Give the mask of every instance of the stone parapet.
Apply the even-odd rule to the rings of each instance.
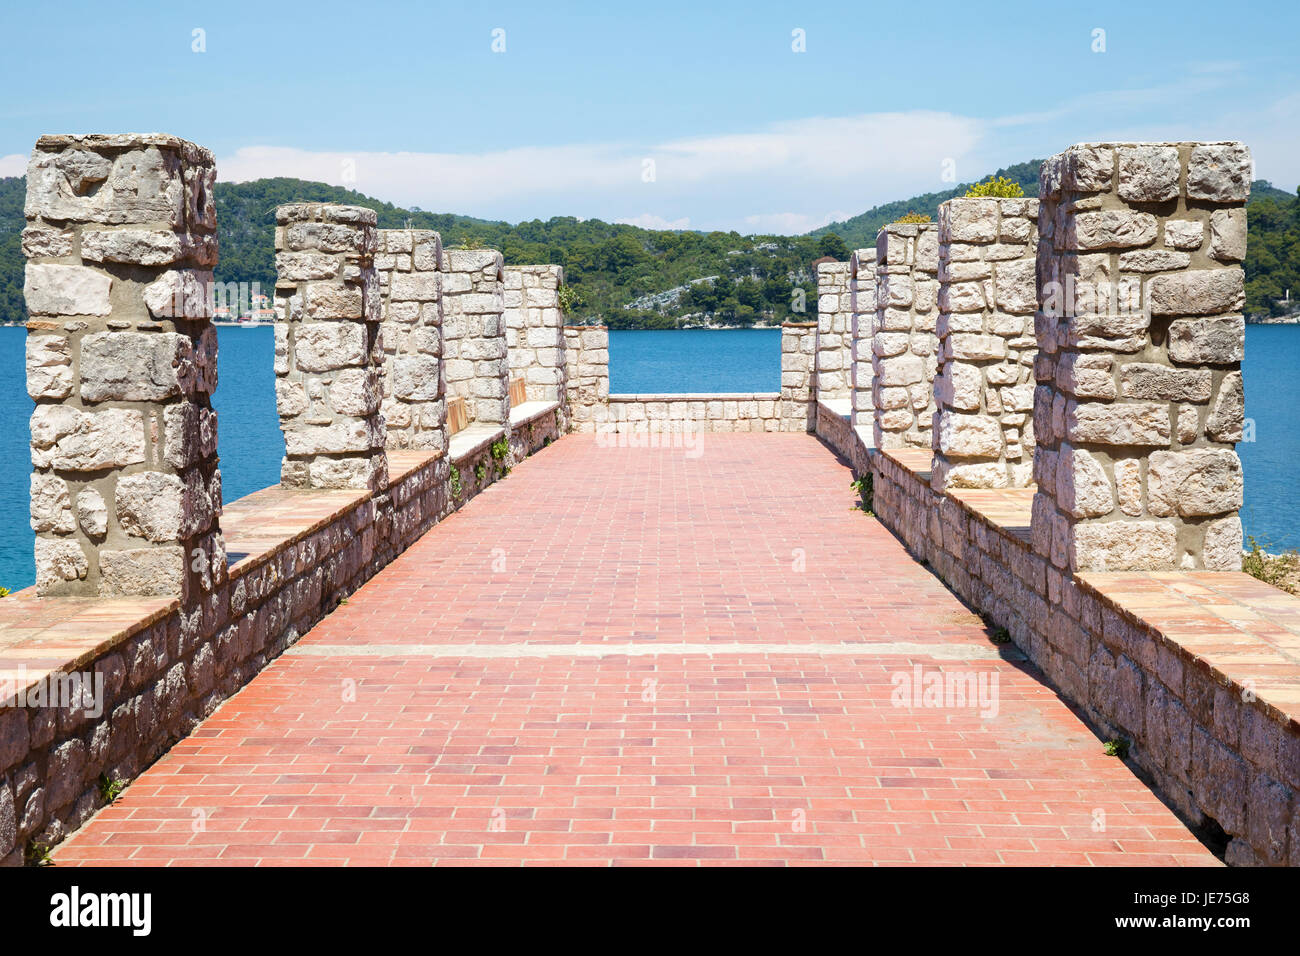
[[[560,290],[563,285],[563,268],[557,265],[505,266],[504,293],[503,297],[507,351],[511,378],[523,378],[527,401],[563,402],[565,391],[565,349],[563,333],[563,313],[560,306]]]
[[[876,237],[876,316],[872,333],[874,434],[876,448],[907,447],[930,448],[934,409],[933,381],[937,365],[938,234],[936,224],[887,224]]]
[[[818,324],[786,322],[782,324],[781,343],[781,431],[812,433],[816,427],[816,409],[814,395],[815,354]]]
[[[852,368],[851,344],[852,298],[850,288],[850,262],[823,262],[817,266],[818,298],[818,322],[815,351],[815,385],[818,398],[833,399],[847,398],[850,392]]]
[[[934,385],[935,402],[932,479],[937,490],[950,487],[1025,487],[1031,483],[1034,444],[1033,421],[1035,340],[1032,316],[1036,307],[1037,200],[1022,198],[954,198],[941,204],[938,211],[939,255],[939,363]]]
[[[562,330],[565,349],[565,402],[569,411],[568,430],[580,432],[595,432],[598,421],[604,420],[607,414],[609,395],[609,344],[608,329],[603,326],[583,325],[565,325]]]
[[[443,254],[443,365],[447,398],[464,398],[469,422],[504,427],[509,421],[509,366],[504,318],[504,268],[501,252],[489,249],[446,249]]]
[[[26,348],[27,390],[36,405],[31,417],[31,526],[35,530],[36,590],[45,595],[168,595],[195,601],[225,579],[226,557],[220,529],[222,498],[217,453],[217,424],[210,398],[217,384],[217,339],[211,324],[212,269],[217,260],[214,160],[206,149],[163,133],[41,137],[29,161],[22,250],[27,258],[24,291],[29,318]]]
[[[1234,445],[1242,436],[1244,409],[1241,370],[1244,347],[1244,258],[1251,163],[1249,151],[1240,143],[1079,144],[1045,162],[1040,188],[1035,432],[1038,444],[1035,460],[1034,544],[1054,567],[1098,571],[1185,569],[1238,570],[1241,565],[1243,472]]]
[[[445,451],[447,446],[445,389],[442,373],[442,248],[439,233],[428,230],[393,229],[379,230],[375,264],[382,301],[381,341],[385,356],[382,372],[383,400],[381,408],[385,422],[387,447]]]
[[[851,399],[851,424],[855,427],[874,428],[873,371],[873,343],[877,301],[875,249],[859,249],[852,253],[849,266],[850,322],[850,338],[849,357],[851,365],[850,385]]]
[[[275,249],[277,266],[275,345],[276,398],[286,449],[280,483],[295,488],[366,488],[377,492],[387,485],[386,430],[381,408],[384,353],[380,333],[383,305],[374,259],[378,246],[375,211],[363,207],[308,203],[283,205],[276,209]]]

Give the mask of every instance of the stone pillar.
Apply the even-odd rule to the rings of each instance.
[[[284,486],[300,488],[367,488],[378,492],[387,486],[386,430],[381,410],[383,350],[379,328],[383,306],[373,259],[378,243],[375,211],[361,207],[324,204],[293,204],[277,207],[275,238],[277,277],[276,293],[275,358],[277,404],[286,445],[281,481]]]
[[[814,357],[818,323],[785,322],[782,326],[781,347],[781,432],[814,432],[816,423],[813,390]]]
[[[936,225],[891,223],[878,233],[876,251],[877,312],[873,334],[873,375],[874,439],[876,448],[921,447],[930,449],[934,407],[932,390],[937,361],[937,296],[938,246]]]
[[[850,261],[850,345],[852,410],[850,423],[856,428],[873,424],[873,330],[876,312],[876,266],[874,249],[858,249],[852,255]]]
[[[217,260],[216,217],[212,194],[216,173],[212,153],[187,141],[161,134],[42,136],[28,165],[23,250],[27,258],[24,293],[30,317],[26,349],[27,389],[37,405],[31,417],[31,511],[38,592],[47,595],[175,595],[190,603],[225,578],[226,560],[219,524],[221,501],[216,419],[209,400],[217,382],[217,338],[210,322],[212,268]]]
[[[563,314],[560,307],[559,291],[563,284],[563,269],[557,265],[527,265],[505,267],[504,308],[507,354],[511,378],[524,378],[528,401],[562,401],[564,392],[564,370]]]
[[[818,296],[818,324],[815,349],[815,375],[816,397],[822,399],[844,399],[849,397],[851,364],[849,329],[852,305],[849,287],[849,262],[824,262],[817,266]]]
[[[566,399],[569,409],[569,429],[578,432],[595,432],[598,423],[604,423],[608,417],[609,375],[609,348],[607,327],[565,325],[563,329],[565,352],[564,358],[566,370]]]
[[[500,252],[489,249],[450,249],[443,252],[443,344],[444,374],[448,399],[464,398],[469,422],[505,427],[509,420],[508,376],[509,372],[503,315],[503,260]]]
[[[1241,569],[1242,470],[1234,445],[1241,438],[1244,410],[1240,365],[1244,353],[1243,270],[1251,163],[1248,149],[1237,142],[1076,145],[1044,163],[1040,190],[1035,427],[1038,443],[1034,467],[1038,484],[1032,523],[1034,547],[1058,567],[1085,570]]]
[[[396,229],[378,231],[375,265],[382,297],[381,339],[385,357],[382,369],[383,396],[382,411],[386,425],[386,447],[446,451],[446,412],[442,371],[441,239],[437,231]]]
[[[939,206],[939,366],[935,380],[934,455],[931,482],[935,491],[950,487],[981,488],[1026,487],[1031,484],[1034,442],[1032,420],[1034,391],[1033,366],[1037,352],[1032,317],[1036,306],[1037,200],[1022,198],[954,198]]]

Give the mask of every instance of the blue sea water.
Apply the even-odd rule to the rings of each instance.
[[[1294,465],[1300,461],[1300,429],[1292,419],[1290,384],[1300,363],[1300,326],[1248,326],[1245,377],[1249,439],[1238,446],[1246,474],[1246,501],[1243,513],[1246,530],[1269,548],[1300,547],[1300,496],[1294,495]],[[780,330],[615,331],[610,334],[611,390],[616,393],[677,392],[747,392],[780,390]],[[219,385],[213,401],[217,410],[224,497],[228,502],[277,481],[284,448],[275,407],[272,330],[268,327],[246,328],[223,327],[219,331]],[[33,406],[25,391],[24,328],[0,326],[0,473],[0,585],[15,589],[33,584],[33,536],[28,520],[30,462],[28,421]]]

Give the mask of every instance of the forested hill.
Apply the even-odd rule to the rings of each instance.
[[[708,322],[738,325],[780,321],[792,315],[793,287],[803,288],[808,310],[815,309],[815,286],[809,263],[822,254],[844,259],[851,249],[872,245],[879,226],[911,211],[934,215],[939,202],[965,192],[965,185],[875,207],[860,215],[801,236],[743,236],[734,232],[653,231],[627,225],[564,217],[515,224],[403,209],[342,188],[287,177],[216,186],[220,248],[219,281],[258,282],[269,292],[274,283],[273,228],[275,206],[289,201],[347,202],[376,209],[381,228],[411,227],[438,229],[447,246],[483,246],[501,249],[508,264],[557,263],[564,267],[567,281],[581,296],[572,318],[603,320],[615,328],[664,328]],[[1261,180],[1252,185],[1246,267],[1248,313],[1280,314],[1286,307],[1279,303],[1289,288],[1293,302],[1300,297],[1300,199]],[[23,321],[23,260],[20,247],[25,183],[21,177],[0,178],[0,321]],[[1027,195],[1036,195],[1038,160],[997,171],[1021,184]]]

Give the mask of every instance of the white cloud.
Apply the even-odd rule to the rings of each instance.
[[[29,156],[20,154],[13,154],[0,157],[0,177],[25,176]]]
[[[690,228],[690,217],[684,217],[673,220],[668,220],[655,214],[646,212],[634,217],[624,217],[613,220],[617,223],[631,225],[646,229],[657,230],[686,230]]]
[[[816,216],[797,212],[769,213],[745,216],[746,232],[777,235],[797,235],[809,232],[833,222],[845,220],[859,214],[864,210],[850,211],[837,210]]]

